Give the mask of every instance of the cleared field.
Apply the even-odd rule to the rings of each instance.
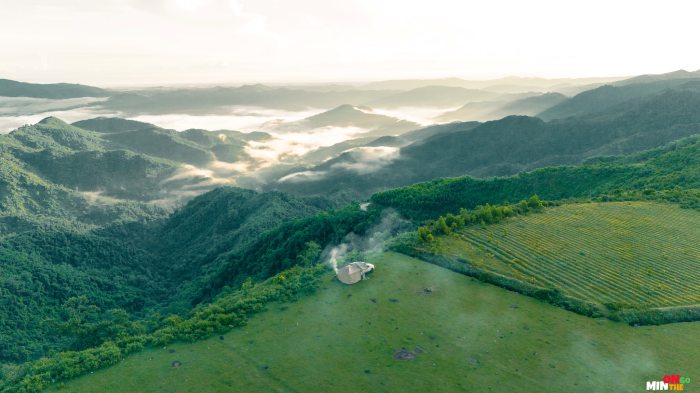
[[[541,213],[513,218],[501,223],[484,227],[470,227],[454,235],[441,238],[444,254],[450,258],[462,258],[477,267],[499,273],[541,286],[558,288],[563,294],[580,299],[600,303],[619,303],[649,307],[668,307],[700,304],[700,212],[661,203],[639,202],[571,204],[550,208]]]
[[[64,388],[51,391],[72,392],[372,392],[547,392],[644,391],[646,380],[658,380],[665,374],[674,373],[694,377],[700,367],[700,322],[637,328],[603,319],[591,319],[403,255],[387,253],[369,260],[377,266],[370,279],[353,286],[344,286],[328,275],[319,291],[294,303],[273,306],[266,312],[254,316],[246,326],[219,337],[191,344],[178,344],[159,349],[147,350],[129,357],[120,364],[70,382]],[[402,348],[415,353],[415,360],[396,360],[393,355]]]

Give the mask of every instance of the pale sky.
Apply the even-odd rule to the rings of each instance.
[[[485,0],[477,1],[437,0],[423,1],[401,0],[4,0],[0,1],[0,77],[35,82],[78,82],[105,86],[183,83],[314,82],[443,77],[490,78],[511,75],[555,77],[588,76],[617,76],[700,69],[700,52],[697,48],[699,5],[694,1],[593,0],[579,1],[547,0]]]

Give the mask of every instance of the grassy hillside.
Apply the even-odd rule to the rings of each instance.
[[[700,257],[697,241],[700,237],[700,212],[682,209],[668,204],[644,202],[612,202],[604,203],[570,204],[546,209],[543,213],[517,217],[501,223],[484,227],[472,226],[443,239],[444,254],[462,262],[545,287],[555,287],[565,294],[579,299],[600,303],[614,303],[652,307],[686,306],[700,303],[700,295],[695,290],[700,284],[700,276],[696,262]]]
[[[360,391],[494,391],[587,392],[600,390],[642,391],[647,380],[657,380],[669,372],[691,375],[700,365],[698,323],[634,328],[623,324],[587,318],[399,254],[387,253],[370,260],[378,266],[368,280],[351,287],[342,285],[329,275],[325,277],[321,290],[294,303],[273,305],[264,313],[253,317],[246,326],[205,341],[147,350],[127,358],[119,364],[69,382],[63,387],[55,386],[49,391],[76,392],[128,391],[133,392],[175,391],[182,392],[275,391],[285,392]],[[403,349],[416,355],[414,360],[396,360],[393,355]]]

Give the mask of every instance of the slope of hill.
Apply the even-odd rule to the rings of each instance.
[[[565,307],[584,313],[603,315],[633,323],[664,323],[698,319],[700,314],[694,307],[700,300],[692,289],[697,286],[694,260],[700,257],[700,252],[695,241],[700,235],[700,212],[665,203],[628,201],[619,202],[568,204],[545,208],[543,212],[509,218],[491,225],[470,225],[436,236],[436,242],[423,242],[418,249],[435,247],[452,269],[465,272],[472,270],[495,276],[504,276],[523,286],[558,291],[570,304],[563,303]]]
[[[102,134],[69,125],[56,118],[46,118],[35,125],[22,127],[6,135],[0,136],[0,144],[8,155],[12,155],[21,168],[46,181],[75,191],[97,193],[113,197],[143,200],[162,198],[161,189],[159,183],[173,174],[179,163],[161,160],[156,157],[137,154],[104,138]]]
[[[457,211],[462,208],[471,208],[488,203],[494,204],[515,203],[536,194],[547,200],[600,197],[608,199],[613,195],[623,198],[626,192],[640,197],[647,193],[652,197],[660,191],[671,191],[666,197],[687,207],[700,207],[700,201],[682,190],[700,190],[700,138],[694,137],[665,147],[631,156],[592,162],[581,166],[566,166],[541,169],[508,177],[485,179],[477,179],[467,176],[436,180],[378,193],[372,196],[371,200],[374,204],[395,209],[405,216],[418,221]],[[675,189],[681,189],[676,194]]]
[[[303,110],[310,108],[317,108],[328,109],[350,102],[360,103],[370,101],[396,93],[390,90],[364,90],[348,88],[340,90],[305,90],[297,88],[275,87],[260,85],[248,85],[237,87],[224,87],[135,91],[116,94],[103,104],[103,108],[133,114],[165,114],[170,113],[205,114],[230,114],[230,106],[235,105],[262,107],[270,109]]]
[[[438,177],[468,175],[481,177],[504,176],[547,166],[579,163],[588,158],[599,156],[627,154],[657,147],[681,138],[700,133],[700,91],[679,89],[627,102],[597,115],[545,122],[537,118],[512,116],[464,130],[440,134],[426,140],[401,148],[400,152],[373,171],[360,173],[347,167],[340,166],[329,169],[326,164],[306,170],[303,177],[294,182],[282,181],[270,186],[281,190],[303,194],[328,193],[341,190],[357,197],[366,197],[379,190],[405,185]],[[458,124],[451,126],[459,129]]]
[[[124,309],[132,317],[145,318],[150,312],[163,311],[185,313],[193,306],[192,301],[206,292],[216,294],[221,287],[213,288],[211,275],[225,267],[228,262],[224,254],[248,255],[260,251],[260,244],[255,244],[263,234],[292,220],[315,214],[331,205],[323,199],[301,199],[279,194],[261,194],[253,191],[231,188],[220,188],[195,199],[166,219],[166,212],[154,206],[132,204],[129,217],[114,204],[104,215],[109,218],[99,226],[57,225],[52,222],[90,214],[91,204],[67,191],[84,211],[61,210],[62,215],[43,208],[39,213],[54,214],[33,227],[28,227],[19,232],[15,222],[11,221],[6,224],[12,232],[4,232],[0,249],[0,265],[3,269],[0,287],[4,300],[0,308],[0,319],[7,322],[0,325],[0,362],[31,360],[55,350],[74,348],[80,339],[58,330],[56,324],[63,322],[71,298],[84,297],[85,307],[97,307],[92,318],[109,318],[108,311],[114,308]],[[256,269],[276,271],[261,260],[259,265],[252,264],[240,270],[240,276],[226,276],[224,283],[242,281]],[[272,251],[276,245],[275,241],[266,240],[262,251]]]
[[[230,165],[236,163],[255,163],[254,159],[248,156],[245,149],[250,141],[260,142],[272,137],[264,132],[245,133],[227,130],[212,131],[192,129],[181,132],[161,128],[151,124],[116,118],[98,118],[82,121],[69,125],[51,116],[34,125],[22,127],[6,135],[0,135],[0,144],[29,170],[46,179],[77,191],[91,193],[110,198],[124,198],[171,203],[197,195],[221,185],[234,184],[234,177],[245,169],[245,164]]]
[[[145,129],[159,128],[152,124],[148,123],[124,119],[116,117],[98,117],[96,118],[84,120],[72,123],[72,125],[82,129],[104,133],[111,133],[142,130]]]
[[[365,131],[361,134],[363,137],[374,136],[397,135],[407,131],[416,129],[421,126],[415,123],[372,112],[371,108],[354,106],[345,104],[325,112],[291,123],[284,123],[275,127],[275,130],[288,132],[312,130],[327,127],[353,127]]]
[[[510,115],[526,115],[533,116],[566,100],[568,98],[562,94],[550,92],[544,94],[530,97],[526,97],[521,99],[509,102],[498,110],[499,112],[505,116]]]
[[[209,152],[192,142],[179,136],[176,131],[157,129],[146,129],[116,133],[106,134],[104,138],[117,143],[132,151],[177,162],[186,163],[197,165],[203,165],[213,160],[213,154]]]
[[[362,88],[368,89],[389,90],[410,90],[430,86],[435,86],[458,87],[469,89],[481,89],[494,92],[511,94],[538,91],[544,92],[549,91],[560,91],[556,89],[581,88],[589,85],[607,83],[613,83],[625,78],[619,77],[585,78],[560,78],[552,79],[533,77],[524,77],[511,76],[502,78],[487,80],[467,80],[459,78],[393,80],[373,82],[362,86]]]
[[[21,82],[4,79],[0,79],[0,96],[11,97],[25,97],[55,99],[62,99],[86,97],[105,97],[111,95],[108,91],[95,87],[77,84],[58,83],[52,84],[38,84]]]
[[[671,72],[662,74],[652,74],[642,75],[626,79],[621,80],[613,83],[612,84],[616,86],[622,86],[639,83],[645,83],[661,81],[667,80],[684,79],[695,79],[700,78],[700,70],[690,72],[683,69]]]
[[[383,136],[378,138],[373,136],[364,136],[362,135],[358,138],[351,139],[326,147],[322,147],[311,151],[303,156],[299,161],[309,166],[316,165],[319,163],[335,158],[344,152],[355,148],[364,147],[401,147],[409,145],[413,143],[427,139],[435,135],[439,134],[465,130],[479,126],[478,122],[465,122],[457,124],[449,124],[437,125],[414,129],[400,134],[399,136]],[[306,170],[307,168],[303,166],[296,166],[282,171],[276,176],[271,176],[278,179],[287,175]]]
[[[524,386],[537,391],[591,392],[598,389],[601,383],[618,390],[642,389],[646,380],[658,380],[667,369],[686,375],[699,365],[697,323],[635,328],[620,323],[586,318],[543,303],[398,254],[388,253],[370,259],[377,267],[368,280],[354,286],[344,286],[328,275],[323,278],[321,290],[294,303],[272,305],[269,310],[250,319],[248,325],[208,340],[191,344],[178,343],[132,355],[115,366],[61,385],[55,385],[48,391],[88,393],[109,390],[141,392],[177,390],[184,392],[246,391],[450,391],[521,391]]]
[[[143,242],[142,247],[157,255],[156,267],[166,276],[168,281],[174,284],[168,306],[171,311],[185,312],[191,306],[191,302],[211,284],[205,280],[208,274],[221,268],[225,261],[219,258],[223,255],[243,252],[259,239],[262,234],[287,222],[316,214],[331,207],[330,201],[320,198],[298,198],[279,193],[260,193],[250,190],[228,187],[221,187],[193,199],[182,208],[175,212]],[[240,277],[230,276],[228,280],[241,280]]]
[[[567,97],[559,93],[550,93],[544,94],[512,100],[499,101],[491,102],[493,101],[471,102],[466,104],[456,110],[441,114],[435,120],[442,121],[491,120],[497,119],[511,115],[521,115],[534,116],[566,100]]]
[[[381,108],[414,107],[454,107],[472,101],[481,101],[492,100],[501,94],[481,90],[467,89],[459,87],[437,86],[426,86],[399,93],[379,99],[365,103],[370,107]]]
[[[656,80],[644,83],[634,83],[619,85],[607,85],[583,92],[561,103],[542,112],[537,116],[545,120],[562,119],[574,116],[581,116],[595,114],[624,103],[629,100],[649,97],[671,89],[688,89],[697,91],[698,77],[687,79],[666,79]]]

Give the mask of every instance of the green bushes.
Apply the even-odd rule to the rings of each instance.
[[[221,333],[245,324],[248,316],[263,310],[268,303],[275,301],[290,301],[316,290],[319,279],[326,269],[322,264],[306,268],[298,266],[287,270],[259,284],[252,284],[249,280],[239,289],[226,288],[209,304],[196,308],[187,319],[176,316],[162,317],[150,332],[144,332],[144,322],[124,320],[122,313],[115,310],[109,312],[113,319],[104,319],[99,322],[87,324],[92,328],[99,326],[105,341],[96,346],[78,351],[63,352],[26,364],[18,370],[5,373],[9,377],[0,382],[0,391],[4,393],[25,393],[41,391],[52,383],[69,379],[119,362],[124,356],[142,349],[146,346],[160,346],[176,341],[194,341],[205,338],[215,333]],[[80,310],[95,310],[84,304],[83,298],[70,302]],[[81,329],[87,329],[86,325],[78,323]]]
[[[700,308],[693,306],[689,306],[666,308],[660,308],[644,309],[639,307],[627,306],[622,306],[612,310],[608,317],[613,320],[620,321],[636,326],[643,325],[658,325],[671,323],[700,321]]]
[[[456,215],[449,213],[418,228],[416,232],[417,238],[424,243],[430,243],[434,241],[435,236],[446,235],[470,225],[479,224],[485,225],[499,222],[509,217],[540,211],[544,208],[545,204],[539,199],[537,195],[533,195],[527,200],[521,200],[517,205],[505,205],[499,206],[486,204],[478,207],[474,210],[460,209],[460,213]]]

